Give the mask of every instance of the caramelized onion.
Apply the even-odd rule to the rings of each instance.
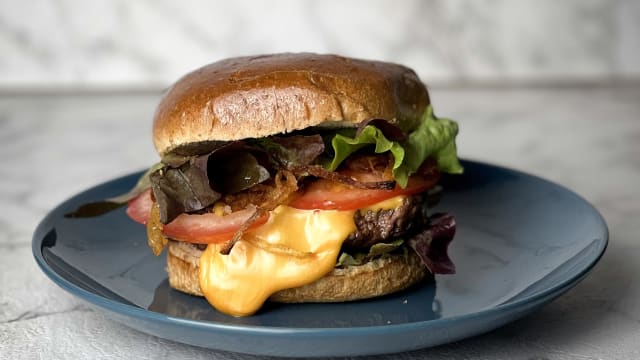
[[[293,173],[298,177],[309,176],[313,176],[348,185],[355,188],[364,189],[391,190],[395,188],[395,181],[391,180],[368,182],[361,181],[349,176],[338,172],[330,171],[319,165],[311,165],[307,166],[299,166],[292,169]]]
[[[241,203],[250,203],[246,206],[252,206],[256,203],[258,204],[254,213],[236,232],[231,240],[227,242],[220,252],[222,254],[227,256],[237,241],[241,239],[244,233],[252,224],[263,216],[268,211],[275,209],[278,205],[287,203],[290,196],[297,191],[297,179],[290,171],[284,170],[279,170],[275,177],[274,185],[256,185],[251,189],[260,186],[258,191],[249,191],[235,195],[232,203],[234,207]]]
[[[262,184],[257,184],[246,190],[235,194],[228,194],[223,196],[222,201],[230,206],[233,211],[241,210],[251,205],[255,205],[269,211],[281,204],[286,203],[289,197],[298,190],[298,181],[292,172],[280,169],[272,179]]]
[[[228,255],[233,247],[242,237],[245,231],[249,229],[252,224],[263,216],[265,212],[262,208],[255,208],[254,213],[247,220],[235,233],[232,239],[225,243],[223,248],[220,250],[220,254],[224,255]]]
[[[169,240],[162,234],[163,226],[160,220],[160,211],[158,203],[154,201],[151,207],[148,220],[146,226],[147,230],[148,244],[151,248],[154,254],[154,255],[158,256],[162,251],[167,244]]]

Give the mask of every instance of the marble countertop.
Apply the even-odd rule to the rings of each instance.
[[[610,245],[601,261],[586,279],[566,294],[534,314],[489,333],[452,344],[413,352],[379,357],[383,359],[441,359],[464,358],[493,359],[640,359],[640,282],[634,280],[640,272],[640,119],[640,86],[581,88],[432,88],[433,101],[439,114],[457,119],[460,123],[459,149],[462,157],[485,161],[526,171],[565,185],[592,202],[603,214],[610,228]],[[0,358],[93,359],[133,358],[245,359],[254,357],[192,347],[144,334],[112,321],[61,289],[43,275],[31,255],[31,235],[38,222],[53,207],[70,196],[97,183],[146,167],[157,160],[150,138],[151,120],[158,94],[115,94],[107,95],[0,96],[0,204],[3,215],[0,219]]]

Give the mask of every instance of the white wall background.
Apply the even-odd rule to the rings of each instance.
[[[640,79],[640,1],[622,0],[509,1],[505,0],[371,1],[306,1],[300,0],[244,1],[94,0],[0,0],[0,89],[155,89],[165,87],[187,71],[221,58],[237,55],[293,51],[331,52],[352,56],[401,62],[414,68],[428,83],[503,82],[556,82],[635,81]]]

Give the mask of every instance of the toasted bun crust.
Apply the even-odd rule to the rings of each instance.
[[[375,260],[361,266],[352,266],[342,269],[335,269],[324,277],[313,283],[300,287],[279,291],[271,296],[270,301],[291,303],[310,302],[341,302],[376,297],[396,292],[405,289],[431,275],[421,264],[417,256],[412,251],[405,255],[396,255]],[[169,277],[169,283],[172,288],[194,295],[203,296],[199,284],[199,258],[202,252],[194,247],[182,242],[170,241],[167,253],[167,270]]]
[[[163,156],[171,152],[179,152],[190,144],[214,141],[226,141],[284,133],[313,126],[354,126],[363,121],[374,118],[381,118],[397,124],[407,129],[413,128],[429,102],[428,91],[412,69],[390,63],[352,59],[331,55],[306,54],[285,54],[232,58],[213,63],[191,72],[180,79],[166,92],[157,109],[154,120],[153,138],[157,151]]]

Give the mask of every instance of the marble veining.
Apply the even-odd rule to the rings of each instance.
[[[640,160],[639,87],[551,88],[474,88],[440,89],[436,87],[430,90],[437,113],[460,121],[459,151],[463,157],[504,165],[529,172],[563,184],[582,195],[602,212],[610,228],[611,238],[608,250],[589,277],[568,293],[534,314],[490,333],[454,344],[402,354],[382,356],[382,359],[435,359],[468,358],[529,360],[534,359],[640,359],[640,286],[636,280],[640,267],[640,244],[638,240],[640,212]],[[111,96],[32,96],[0,98],[0,202],[3,214],[0,218],[0,358],[110,359],[115,358],[136,358],[248,359],[254,357],[206,350],[180,344],[139,333],[110,320],[56,286],[41,273],[31,256],[31,234],[38,221],[53,207],[70,196],[97,183],[146,167],[157,159],[150,137],[151,118],[159,95],[123,94]]]
[[[507,1],[437,0],[431,1],[407,0],[400,4],[383,0],[361,1],[305,1],[279,0],[266,2],[221,0],[215,1],[134,1],[119,0],[95,2],[23,0],[25,1],[0,1],[0,89],[25,88],[163,88],[187,71],[228,56],[294,51],[330,52],[359,57],[395,61],[411,66],[428,82],[449,83],[488,81],[535,82],[625,80],[640,78],[640,3],[632,0]]]

